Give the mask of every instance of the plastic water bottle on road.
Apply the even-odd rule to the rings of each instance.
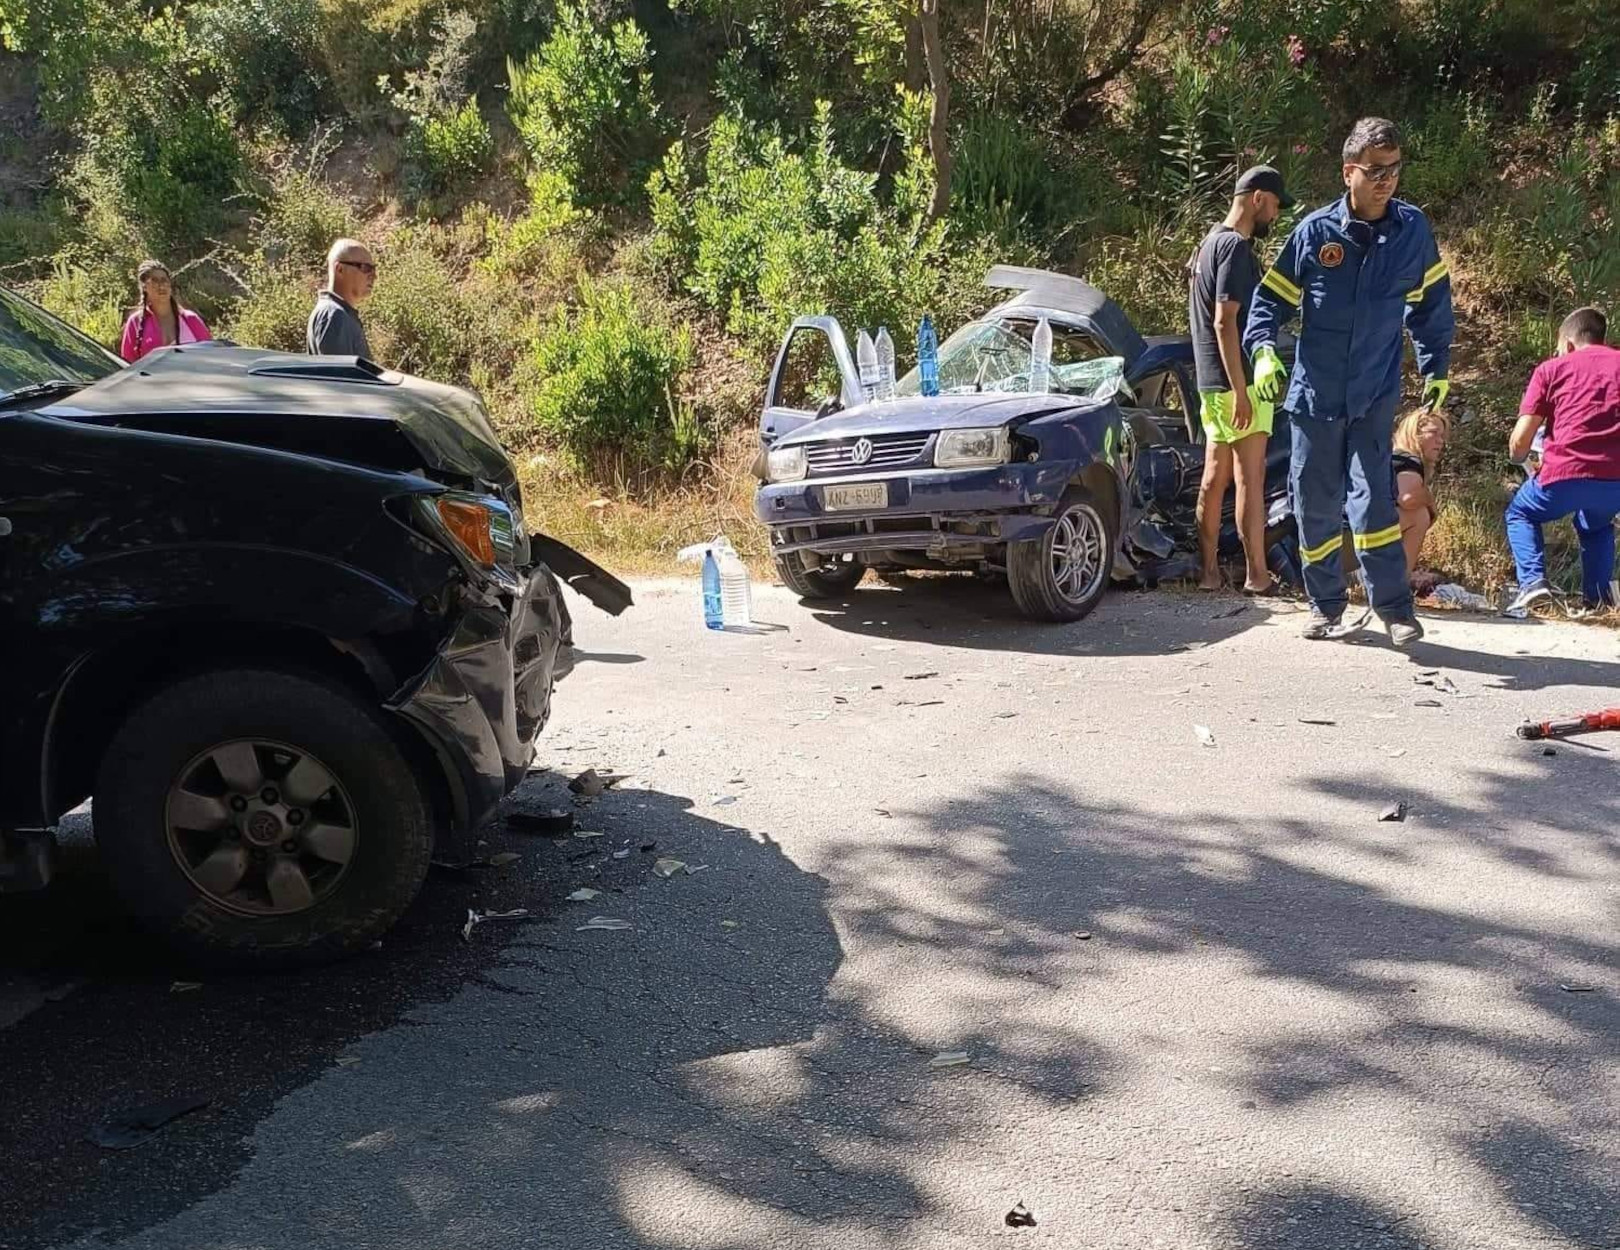
[[[1029,393],[1047,393],[1051,388],[1052,331],[1049,322],[1044,317],[1039,320],[1032,338],[1032,351],[1029,381]]]
[[[935,396],[939,395],[938,350],[937,336],[930,317],[925,314],[921,320],[917,334],[917,351],[920,395]]]
[[[876,399],[880,376],[876,347],[871,337],[863,328],[859,333],[857,341],[856,358],[860,381],[865,402],[870,402]]]
[[[720,536],[713,544],[718,569],[722,614],[722,629],[747,629],[752,627],[751,610],[751,587],[747,567],[726,537]]]
[[[880,326],[875,343],[879,374],[875,398],[882,403],[894,400],[896,396],[896,356],[894,343],[886,327]]]

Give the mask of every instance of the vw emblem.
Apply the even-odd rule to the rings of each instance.
[[[874,449],[870,439],[863,437],[855,442],[851,450],[851,461],[856,465],[864,465],[871,459]]]

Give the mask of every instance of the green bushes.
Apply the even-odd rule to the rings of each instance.
[[[233,117],[243,125],[271,124],[296,135],[310,128],[322,112],[331,86],[318,50],[321,14],[318,0],[211,0],[190,10],[189,23],[196,47],[219,82]]]
[[[657,105],[653,97],[650,69],[652,50],[646,35],[632,20],[624,20],[605,30],[597,25],[582,0],[559,0],[553,31],[543,46],[523,63],[508,61],[509,114],[538,170],[565,178],[584,204],[602,204],[639,190],[659,138]]]
[[[683,392],[696,358],[691,328],[673,323],[666,312],[638,298],[629,286],[599,286],[587,281],[581,284],[577,308],[560,307],[535,341],[531,365],[537,381],[532,400],[532,419],[579,462],[600,467],[615,460],[681,469],[706,450],[708,439]]]
[[[413,117],[406,135],[405,156],[408,170],[407,191],[415,199],[448,196],[457,191],[465,191],[488,169],[493,152],[493,144],[489,128],[472,98],[452,111]]]
[[[814,132],[801,151],[735,117],[722,117],[713,125],[699,181],[682,144],[674,145],[649,183],[655,231],[651,254],[672,281],[724,319],[727,329],[760,351],[772,347],[795,315],[832,311],[853,325],[909,325],[940,296],[951,264],[945,225],[924,225],[917,200],[927,194],[904,177],[923,157],[914,150],[895,183],[910,190],[892,205],[879,196],[876,175],[849,166],[835,152],[829,110],[821,107]]]

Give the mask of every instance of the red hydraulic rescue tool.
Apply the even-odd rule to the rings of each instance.
[[[1559,738],[1590,732],[1620,730],[1620,707],[1568,718],[1539,723],[1527,722],[1517,728],[1517,734],[1521,739],[1538,740],[1550,738]]]

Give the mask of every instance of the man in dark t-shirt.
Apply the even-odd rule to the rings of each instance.
[[[1510,456],[1521,463],[1530,452],[1535,436],[1546,427],[1540,471],[1520,488],[1506,511],[1506,529],[1518,572],[1519,594],[1507,611],[1522,617],[1535,602],[1551,594],[1545,575],[1543,525],[1572,514],[1581,552],[1583,596],[1588,611],[1616,606],[1620,591],[1614,581],[1616,539],[1613,524],[1620,511],[1620,351],[1606,345],[1607,320],[1596,308],[1583,308],[1570,315],[1560,327],[1558,355],[1536,367],[1521,405],[1521,415],[1510,437]]]
[[[1222,587],[1217,551],[1222,503],[1227,489],[1236,477],[1236,511],[1246,559],[1245,593],[1270,594],[1274,584],[1266,565],[1264,483],[1266,446],[1273,422],[1273,407],[1251,395],[1252,373],[1240,341],[1261,271],[1252,240],[1265,237],[1284,209],[1294,204],[1278,171],[1268,166],[1255,166],[1239,177],[1229,213],[1205,238],[1189,265],[1189,318],[1200,401],[1200,418],[1206,437],[1205,469],[1197,505],[1203,590]]]

